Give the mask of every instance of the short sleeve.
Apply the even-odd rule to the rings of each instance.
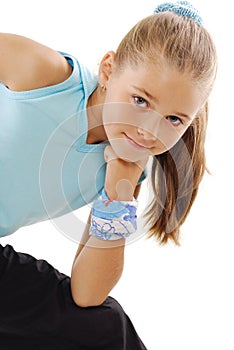
[[[140,177],[138,181],[137,185],[141,184],[148,176],[148,170],[145,168]]]

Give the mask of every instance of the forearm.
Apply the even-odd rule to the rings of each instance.
[[[77,258],[83,249],[85,245],[89,239],[90,237],[89,233],[91,217],[92,213],[91,209],[90,211],[86,226],[84,230],[83,234],[81,238],[80,243],[78,248],[73,262],[73,267],[74,265],[74,264]]]
[[[71,277],[71,289],[73,298],[76,304],[82,307],[93,306],[102,304],[107,297],[109,293],[119,280],[123,270],[125,240],[121,239],[117,241],[103,241],[91,236],[88,241],[74,261]]]
[[[89,235],[91,214],[91,212],[83,235],[81,244],[80,244],[75,257],[72,269],[71,278],[71,289],[73,298],[76,304],[80,306],[92,306],[101,304],[105,300],[109,293],[116,284],[120,278],[123,270],[124,260],[125,239],[120,239],[116,241],[104,241]],[[135,189],[134,194],[134,198],[138,197],[141,185],[138,185]],[[128,200],[132,198],[130,193],[130,197],[125,197],[124,199]]]

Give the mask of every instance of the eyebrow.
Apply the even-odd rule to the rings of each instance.
[[[150,99],[156,102],[157,103],[158,103],[158,99],[157,98],[153,96],[143,88],[138,87],[136,86],[132,86],[133,88],[143,93]]]
[[[153,96],[143,88],[142,88],[135,86],[131,86],[135,89],[143,93],[151,100],[157,103],[159,102],[157,98]],[[192,118],[188,116],[188,115],[181,112],[175,112],[174,111],[173,116],[174,114],[185,118],[189,120],[192,120]]]

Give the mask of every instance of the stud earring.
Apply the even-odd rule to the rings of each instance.
[[[101,86],[100,84],[101,92],[105,92],[106,90],[106,88],[104,84],[102,84]]]

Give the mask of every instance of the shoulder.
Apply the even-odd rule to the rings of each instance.
[[[25,37],[17,35],[4,33],[0,33],[0,81],[6,85],[10,90],[19,91],[30,90],[53,85],[60,83],[68,78],[71,73],[72,69],[70,65],[64,57],[56,51],[35,41]]]

